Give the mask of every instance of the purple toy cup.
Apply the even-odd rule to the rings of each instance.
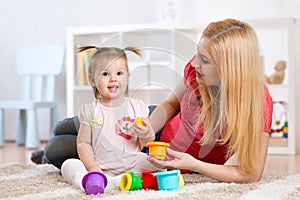
[[[87,195],[88,195],[95,194],[93,195],[99,194],[103,194],[104,192],[104,190],[107,185],[107,180],[106,176],[102,173],[95,171],[94,172],[90,172],[83,177],[82,181],[82,185],[85,190]]]

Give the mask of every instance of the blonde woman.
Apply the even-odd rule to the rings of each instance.
[[[168,159],[164,161],[148,158],[151,163],[158,167],[181,169],[200,173],[219,181],[228,182],[248,183],[259,181],[263,172],[267,155],[269,136],[272,118],[272,100],[263,80],[264,72],[260,62],[259,46],[255,31],[246,23],[231,18],[226,20],[210,23],[203,33],[197,47],[197,52],[194,58],[187,64],[184,74],[184,80],[178,85],[173,94],[156,109],[150,117],[154,130],[162,129],[160,141],[169,142],[171,146],[168,150]]]

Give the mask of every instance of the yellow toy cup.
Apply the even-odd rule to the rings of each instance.
[[[135,122],[141,125],[141,126],[145,126],[146,125],[143,121],[143,118],[139,117],[135,119],[134,122]]]
[[[166,147],[167,147],[171,146],[167,143],[163,142],[150,142],[145,146],[149,147],[149,156],[151,157],[155,157],[157,159],[164,160],[166,157]]]
[[[142,187],[143,180],[140,177],[136,176],[134,172],[128,172],[130,173],[123,174],[120,181],[120,189],[123,191],[129,191],[141,189]]]

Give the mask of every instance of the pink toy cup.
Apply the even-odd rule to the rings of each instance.
[[[102,173],[95,171],[94,172],[90,172],[83,177],[82,181],[82,185],[85,190],[87,195],[88,195],[95,194],[93,195],[99,194],[103,194],[104,192],[104,190],[107,185],[107,180],[106,176]]]

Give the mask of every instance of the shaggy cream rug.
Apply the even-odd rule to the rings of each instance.
[[[208,178],[198,174],[184,174],[185,186],[181,189],[175,192],[152,190],[120,191],[118,189],[107,191],[102,195],[85,195],[85,193],[71,186],[64,181],[58,169],[50,165],[31,165],[9,164],[0,167],[0,199],[8,199],[12,200],[21,199],[26,199],[30,200],[37,199],[39,200],[44,199],[96,199],[123,200],[128,199],[132,200],[137,199],[144,200],[151,199],[182,199],[186,200],[191,199],[226,199],[230,200],[237,199],[250,200],[265,199],[300,199],[300,174],[290,175],[269,175],[265,174],[259,183],[245,184],[223,183],[216,182]]]

